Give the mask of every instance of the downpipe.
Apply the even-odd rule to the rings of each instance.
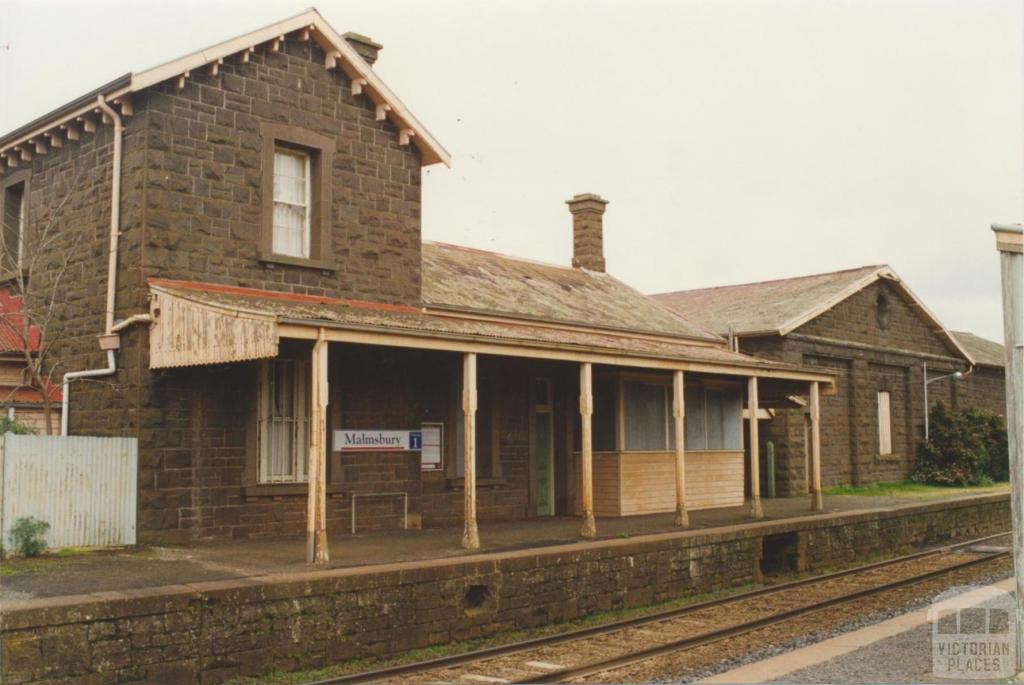
[[[118,338],[118,334],[114,324],[114,317],[120,225],[121,172],[122,152],[123,122],[119,114],[109,106],[102,94],[97,96],[97,106],[114,124],[110,224],[110,243],[108,259],[108,272],[104,335],[107,339],[104,347],[107,358],[107,367],[66,373],[63,377],[62,396],[61,436],[68,436],[71,383],[76,380],[114,375],[117,371],[115,350],[119,345],[110,346],[110,337]]]

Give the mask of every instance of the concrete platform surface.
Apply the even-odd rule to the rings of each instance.
[[[0,601],[133,589],[194,582],[236,579],[271,574],[307,572],[304,537],[219,541],[203,541],[187,547],[146,547],[126,550],[47,555],[34,559],[8,559],[0,563]],[[354,535],[338,533],[330,536],[331,569],[455,557],[470,554],[461,547],[462,528],[436,528],[417,531],[397,530]],[[513,522],[480,522],[481,553],[538,548],[582,541],[578,536],[580,520],[573,516]],[[948,496],[909,497],[827,496],[824,512],[810,512],[808,497],[769,499],[763,501],[766,521],[780,521],[825,515],[837,515],[875,509],[889,509],[963,498],[963,490]],[[680,531],[673,525],[673,513],[645,516],[598,519],[598,539],[611,539]],[[691,531],[710,533],[727,527],[753,525],[747,506],[690,512]],[[1003,490],[987,489],[978,496],[990,496]]]
[[[965,670],[962,677],[952,679],[936,675],[933,669],[933,628],[928,608],[923,608],[760,661],[747,664],[700,681],[709,684],[778,682],[783,683],[917,683],[970,682],[976,678]],[[991,597],[986,588],[992,588],[1012,593],[1015,587],[1014,579],[1010,578],[986,587],[967,591],[958,598],[967,606],[985,606]],[[979,682],[990,682],[992,678],[982,678]]]

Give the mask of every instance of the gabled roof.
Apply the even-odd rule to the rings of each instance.
[[[981,337],[969,332],[956,331],[952,333],[972,356],[977,364],[996,367],[1005,367],[1005,349],[1002,344]]]
[[[553,265],[460,246],[424,241],[422,248],[423,303],[430,309],[470,312],[498,317],[584,326],[594,328],[721,342],[721,338],[689,322],[675,312],[606,273]]]
[[[423,165],[451,162],[449,154],[415,117],[358,54],[354,47],[331,27],[316,9],[312,8],[298,15],[143,71],[126,74],[0,138],[0,161],[7,157],[9,167],[36,154],[43,154],[51,146],[59,146],[69,134],[68,127],[73,128],[76,137],[80,125],[87,132],[95,127],[100,110],[96,103],[99,98],[120,107],[123,115],[131,115],[131,94],[173,78],[182,86],[192,71],[205,68],[215,74],[218,66],[226,59],[248,60],[248,55],[265,43],[274,52],[283,40],[311,40],[317,42],[326,54],[325,69],[340,68],[352,81],[354,94],[362,93],[376,105],[378,120],[390,119],[399,130],[402,142],[415,144],[419,148]]]
[[[727,334],[730,329],[737,335],[786,335],[881,278],[890,282],[901,296],[918,311],[952,352],[974,364],[973,357],[888,265],[874,265],[857,268],[793,278],[658,294],[653,297],[700,325],[721,334]]]

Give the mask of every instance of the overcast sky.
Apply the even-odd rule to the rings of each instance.
[[[452,167],[434,166],[424,170],[423,236],[567,265],[571,254],[570,218],[563,201],[580,192],[597,192],[611,202],[604,220],[608,271],[644,291],[655,292],[786,277],[876,263],[890,263],[947,326],[1002,340],[998,263],[989,224],[1020,221],[1024,214],[1024,89],[1021,0],[747,0],[662,1],[532,0],[475,1],[321,0],[317,7],[339,32],[354,30],[385,44],[376,70],[454,157]],[[122,1],[0,0],[0,132],[5,132],[125,72],[136,71],[301,12],[311,0],[264,2],[230,0]]]

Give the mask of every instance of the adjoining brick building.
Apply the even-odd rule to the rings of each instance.
[[[139,440],[139,523],[142,542],[295,533],[318,540],[329,522],[332,530],[394,526],[408,513],[413,525],[464,524],[471,547],[477,520],[583,514],[583,534],[593,534],[593,516],[677,511],[683,524],[687,508],[749,504],[758,513],[758,479],[745,464],[744,418],[833,391],[834,373],[736,353],[725,341],[605,273],[602,240],[605,200],[587,193],[570,199],[574,236],[573,267],[561,267],[421,240],[420,167],[449,161],[447,153],[371,69],[381,46],[358,34],[339,35],[313,10],[146,71],[128,74],[0,139],[4,197],[24,201],[25,214],[7,248],[51,220],[61,225],[68,278],[58,282],[54,315],[61,341],[53,356],[65,377],[66,424],[73,433],[134,436]],[[58,277],[43,267],[30,280],[44,288]],[[751,466],[758,465],[755,421]]]
[[[838,392],[822,402],[821,413],[821,476],[826,485],[857,484],[904,479],[914,466],[917,445],[924,435],[924,384],[927,373],[929,405],[941,402],[954,408],[981,407],[1005,415],[1005,390],[1000,345],[966,334],[951,334],[887,265],[867,267],[772,281],[667,293],[653,296],[703,327],[734,339],[737,351],[829,371],[837,375]],[[778,409],[771,420],[762,423],[761,439],[772,442],[775,450],[775,487],[781,495],[807,492],[807,412],[800,409]],[[958,371],[965,375],[961,381],[952,376]]]

